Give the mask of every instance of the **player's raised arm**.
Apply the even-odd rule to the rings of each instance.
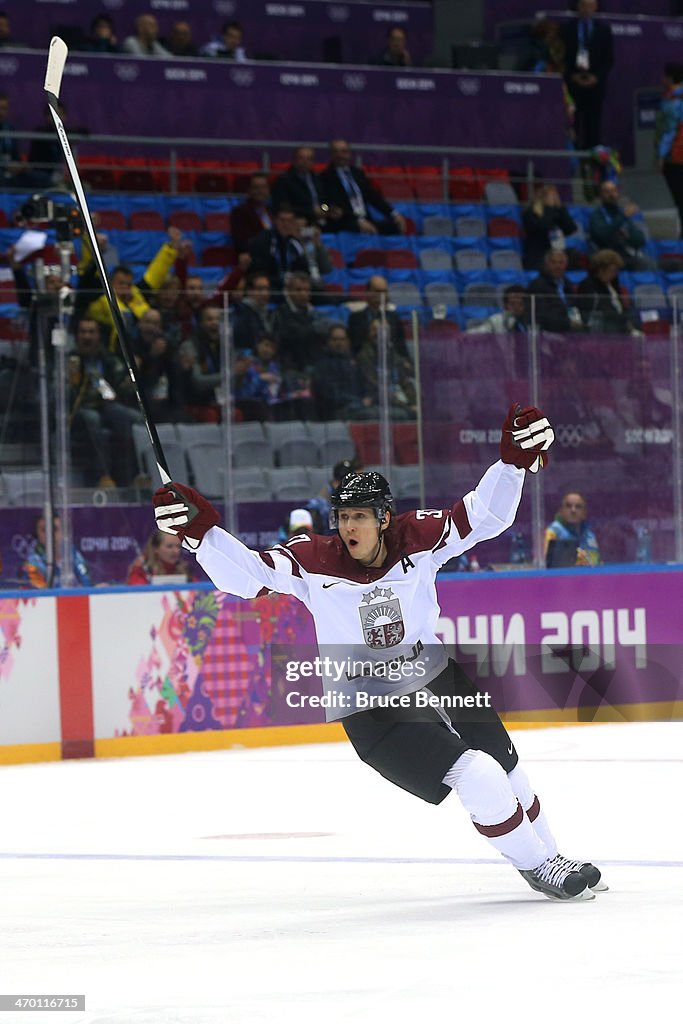
[[[245,598],[255,597],[264,588],[303,599],[307,592],[307,584],[300,574],[295,560],[279,549],[262,553],[250,550],[240,541],[219,526],[220,516],[212,504],[194,489],[174,482],[157,490],[152,498],[158,530],[180,537],[185,547],[195,552],[198,561],[217,588],[224,592]]]
[[[547,451],[554,439],[554,432],[548,420],[542,412],[534,407],[521,408],[517,403],[510,407],[502,429],[500,448],[500,459],[487,470],[475,489],[454,505],[440,542],[434,549],[434,558],[440,565],[484,540],[498,536],[514,522],[520,500],[526,471],[535,472],[549,463]]]

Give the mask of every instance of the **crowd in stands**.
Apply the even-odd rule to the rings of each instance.
[[[243,200],[208,199],[222,229],[205,233],[201,201],[172,206],[171,199],[140,197],[126,206],[126,196],[99,199],[95,213],[114,292],[128,327],[139,375],[156,423],[219,423],[223,412],[222,339],[226,322],[230,327],[231,380],[235,417],[243,421],[378,420],[380,407],[379,340],[386,338],[387,402],[394,421],[415,420],[418,401],[409,335],[411,312],[417,309],[421,327],[442,323],[457,333],[508,337],[501,351],[509,376],[525,376],[528,369],[524,339],[534,324],[546,332],[565,337],[588,332],[640,337],[649,328],[639,310],[656,309],[665,323],[667,300],[664,288],[681,284],[678,269],[667,277],[658,266],[659,251],[647,238],[638,209],[622,200],[614,181],[604,181],[595,207],[566,206],[555,186],[541,183],[525,208],[502,177],[483,186],[488,203],[425,204],[390,202],[372,176],[352,164],[349,143],[340,138],[331,142],[329,162],[321,168],[309,146],[295,149],[290,166],[276,174],[253,173]],[[70,367],[70,419],[74,449],[89,468],[90,482],[104,487],[129,484],[139,471],[132,438],[141,418],[130,381],[118,351],[112,319],[87,242],[81,242]],[[30,272],[8,252],[19,290],[30,290]],[[205,259],[210,250],[219,252],[216,262]]]
[[[198,40],[190,20],[183,18],[173,21],[167,33],[160,33],[158,18],[150,11],[143,11],[135,17],[130,34],[123,33],[118,29],[113,15],[103,12],[94,17],[88,27],[76,23],[70,26],[69,34],[71,50],[104,54],[126,54],[139,57],[208,58],[244,63],[252,59],[259,59],[259,54],[252,54],[246,45],[244,27],[234,18],[216,24],[216,32],[208,39]],[[367,63],[386,67],[411,67],[413,62],[409,49],[405,29],[399,25],[390,25],[387,30],[384,45],[380,50],[368,54]],[[27,44],[13,35],[8,11],[0,11],[0,48],[24,48]],[[267,54],[268,59],[273,59],[276,54]]]

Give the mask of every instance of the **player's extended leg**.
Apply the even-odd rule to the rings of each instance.
[[[481,750],[467,749],[457,760],[443,778],[443,783],[454,788],[471,818],[474,826],[510,862],[516,867],[532,888],[551,898],[563,900],[592,898],[586,877],[556,853],[551,856],[543,841],[537,833],[513,791],[507,774],[493,757]]]
[[[524,770],[520,765],[517,752],[508,733],[494,708],[479,708],[454,712],[450,724],[469,748],[487,753],[501,768],[515,801],[520,805],[523,814],[546,849],[548,859],[554,862],[554,867],[583,875],[589,887],[597,892],[608,888],[602,883],[599,869],[589,863],[564,858],[558,852],[557,845],[539,801],[534,793]],[[440,696],[458,695],[465,696],[476,694],[477,690],[462,668],[454,662],[450,662],[448,670],[436,681],[429,685],[429,690]],[[478,819],[473,818],[476,828]],[[452,767],[457,770],[457,762]]]
[[[539,799],[533,790],[525,771],[518,762],[513,770],[508,773],[508,778],[512,789],[520,804],[533,826],[535,831],[544,843],[550,856],[558,856],[558,847]],[[608,891],[608,887],[602,880],[600,870],[589,862],[571,861],[573,867],[584,875],[590,888],[596,892]]]
[[[550,897],[558,899],[593,898],[582,875],[556,858],[551,858],[514,794],[506,773],[494,757],[480,750],[473,750],[431,707],[420,711],[414,708],[363,711],[344,719],[343,724],[348,736],[361,759],[394,784],[430,803],[440,803],[454,787],[468,811],[476,828],[517,868],[532,887]]]

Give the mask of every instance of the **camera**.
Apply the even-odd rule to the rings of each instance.
[[[56,202],[47,195],[36,194],[22,204],[19,211],[19,219],[31,223],[47,223],[55,228],[57,243],[70,242],[82,235],[83,226],[78,209],[74,206]]]

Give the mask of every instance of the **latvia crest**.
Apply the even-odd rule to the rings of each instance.
[[[364,595],[359,610],[365,643],[371,648],[388,648],[398,644],[404,639],[404,624],[399,600],[395,598],[391,588],[376,587],[374,590]]]

